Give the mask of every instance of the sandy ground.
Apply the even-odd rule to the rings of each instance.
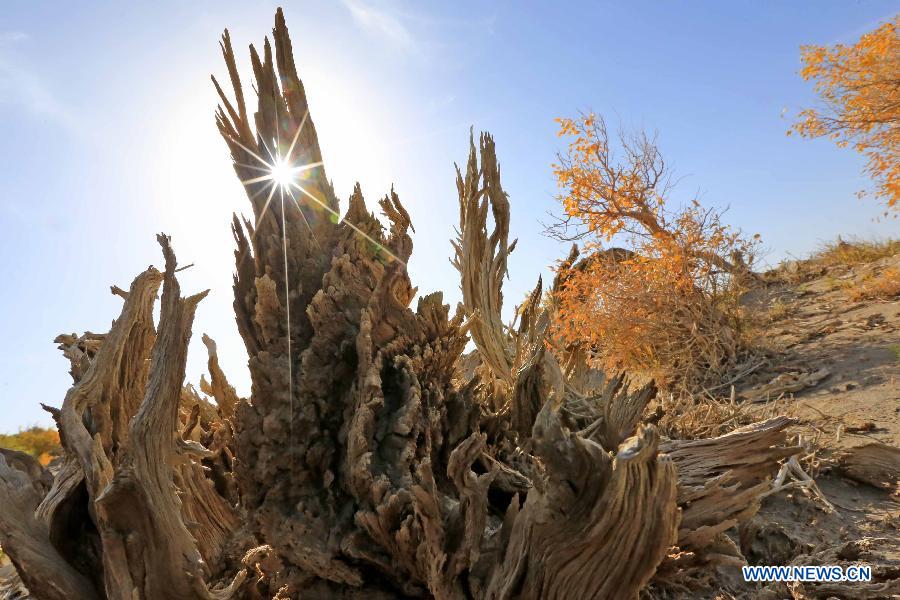
[[[770,355],[757,370],[739,382],[738,396],[755,411],[779,410],[799,419],[791,441],[805,448],[799,464],[814,477],[821,495],[801,487],[786,488],[766,498],[758,515],[740,529],[740,543],[751,564],[841,565],[866,564],[873,566],[872,584],[813,584],[750,586],[735,580],[731,593],[739,597],[776,598],[900,598],[900,497],[896,479],[900,469],[900,393],[900,299],[853,301],[853,290],[888,268],[900,268],[900,254],[865,265],[818,268],[806,273],[807,264],[770,278],[766,289],[755,292],[752,301],[767,313],[762,330]]]

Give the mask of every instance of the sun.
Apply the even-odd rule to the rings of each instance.
[[[294,181],[295,170],[286,160],[279,158],[271,165],[270,173],[272,181],[284,189],[290,188]]]
[[[272,191],[279,189],[286,192],[299,186],[298,178],[303,179],[308,177],[310,171],[323,164],[319,162],[297,165],[286,157],[274,156],[271,161],[266,161],[251,151],[247,149],[262,166],[246,165],[241,166],[263,173],[262,174],[242,181],[245,186],[262,182],[269,182]],[[239,143],[242,148],[247,148]]]
[[[280,190],[280,197],[283,241],[285,256],[285,268],[287,272],[287,249],[286,198],[289,200],[287,204],[299,207],[298,197],[294,196],[294,191],[300,192],[301,196],[313,201],[317,206],[329,213],[341,223],[345,225],[367,240],[391,259],[400,263],[406,267],[406,263],[393,253],[380,242],[349,221],[345,221],[338,212],[304,187],[296,178],[306,179],[312,170],[323,165],[322,161],[318,161],[305,164],[295,164],[291,159],[297,142],[309,115],[308,110],[296,130],[286,153],[273,152],[266,146],[271,162],[267,161],[258,154],[230,135],[229,138],[258,162],[260,166],[236,163],[244,167],[264,174],[241,181],[246,186],[268,181],[268,195],[257,220],[257,225],[254,231],[258,230],[262,218],[266,214],[275,195],[276,190]],[[315,235],[302,209],[300,215],[315,240]],[[276,150],[280,146],[277,139],[273,140]]]

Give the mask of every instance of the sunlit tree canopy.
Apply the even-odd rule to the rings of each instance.
[[[805,80],[813,82],[822,102],[820,107],[803,110],[789,133],[796,132],[805,137],[829,137],[842,147],[850,147],[866,156],[865,172],[875,183],[869,193],[895,211],[900,207],[900,125],[900,13],[891,20],[862,36],[855,45],[807,46],[802,47],[803,68],[800,73]]]

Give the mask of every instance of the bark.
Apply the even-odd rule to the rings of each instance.
[[[474,143],[470,141],[470,150],[465,176],[457,166],[457,186],[460,208],[460,222],[453,248],[455,252],[453,263],[460,273],[463,305],[470,310],[473,321],[470,332],[482,360],[490,369],[490,373],[508,386],[513,384],[514,360],[507,335],[500,317],[503,302],[502,283],[507,274],[507,258],[515,248],[517,242],[508,243],[510,211],[508,197],[502,189],[493,138],[483,133],[479,139],[480,166]],[[493,218],[494,228],[489,237],[487,223],[489,209]]]
[[[795,448],[782,448],[787,420],[776,420],[712,440],[661,440],[654,426],[641,424],[644,408],[657,392],[653,383],[632,390],[624,373],[609,378],[547,344],[553,308],[543,306],[540,280],[508,327],[501,322],[502,284],[507,268],[510,203],[501,185],[494,144],[487,134],[471,144],[466,170],[456,172],[461,211],[454,263],[460,271],[464,300],[452,315],[440,292],[417,296],[405,266],[412,253],[411,220],[393,190],[378,202],[387,226],[370,213],[358,185],[342,218],[325,169],[281,10],[274,29],[274,42],[250,53],[258,99],[251,122],[228,32],[221,42],[235,100],[215,82],[222,99],[216,122],[247,191],[254,217],[232,220],[235,239],[234,309],[252,380],[251,398],[239,398],[219,367],[215,344],[205,336],[210,376],[197,390],[183,382],[193,314],[203,294],[181,298],[170,240],[160,235],[165,271],[149,268],[125,291],[122,312],[107,334],[64,335],[56,339],[72,364],[73,385],[56,416],[66,454],[46,494],[34,487],[12,497],[22,476],[38,482],[45,474],[0,467],[0,489],[15,506],[22,537],[2,540],[35,598],[92,598],[635,598],[648,583],[683,585],[682,576],[696,566],[741,559],[739,548],[726,547],[724,532],[754,513],[765,481]],[[282,189],[261,178],[263,156],[307,166],[296,188]],[[158,329],[152,321],[154,298],[163,285]],[[461,360],[470,335],[478,351]],[[60,591],[82,585],[94,596]]]
[[[175,274],[176,262],[167,238],[159,236],[167,264],[164,274],[152,267],[137,277],[128,292],[117,292],[125,298],[122,313],[106,336],[60,336],[57,340],[72,363],[74,383],[59,411],[51,410],[57,420],[66,456],[48,493],[19,498],[14,504],[31,515],[17,520],[31,529],[31,538],[44,544],[45,561],[40,571],[24,566],[18,568],[24,582],[36,597],[117,598],[229,598],[245,576],[238,572],[235,588],[210,589],[205,580],[210,572],[203,558],[219,561],[224,541],[239,524],[237,509],[215,490],[198,460],[215,452],[188,438],[185,425],[196,431],[197,422],[186,423],[183,414],[190,411],[182,385],[193,311],[205,293],[181,299]],[[54,581],[56,575],[68,577],[68,591],[77,582],[83,589],[54,597],[42,584]],[[164,281],[159,331],[153,325],[152,312],[156,292]],[[0,470],[2,486],[8,489],[22,477],[8,469]],[[11,556],[24,551],[16,542],[8,544]]]
[[[615,459],[611,459],[602,446],[566,431],[550,410],[544,408],[535,426],[536,453],[545,461],[546,475],[527,496],[524,507],[515,516],[509,541],[498,568],[493,572],[487,598],[636,598],[638,592],[650,579],[669,548],[674,543],[680,513],[675,503],[676,475],[672,461],[657,456],[658,436],[653,428],[644,429],[619,448]],[[510,510],[517,511],[515,503]]]
[[[676,546],[662,565],[657,578],[659,584],[694,588],[706,586],[714,573],[714,567],[721,565],[735,567],[746,564],[743,552],[725,532],[748,521],[759,510],[761,499],[770,488],[773,469],[781,460],[799,453],[802,448],[787,446],[786,428],[795,422],[785,417],[778,417],[744,427],[716,438],[696,440],[667,440],[661,444],[661,451],[666,452],[678,470],[678,503],[682,508],[682,519]]]
[[[83,598],[87,600],[99,598],[90,581],[65,562],[51,543],[46,523],[35,517],[34,511],[45,491],[40,482],[41,470],[35,459],[21,453],[11,457],[12,451],[4,450],[0,456],[0,503],[4,508],[0,516],[0,544],[8,555],[25,585],[35,596],[52,600],[62,600],[70,598]]]
[[[837,468],[846,476],[854,480],[895,493],[900,494],[900,450],[893,446],[876,441],[872,441],[846,449],[836,454]]]

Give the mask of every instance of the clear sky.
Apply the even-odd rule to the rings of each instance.
[[[553,118],[592,109],[613,124],[658,130],[661,149],[681,177],[680,195],[700,193],[704,203],[729,208],[729,222],[764,238],[770,262],[805,254],[835,235],[883,238],[900,234],[898,220],[875,222],[878,207],[856,200],[853,193],[864,186],[860,158],[829,143],[785,137],[789,115],[815,101],[810,85],[798,78],[800,44],[849,43],[898,11],[897,1],[691,2],[393,2],[283,1],[299,69],[307,87],[329,174],[343,200],[358,179],[371,205],[394,184],[416,226],[411,274],[421,293],[443,288],[447,301],[459,300],[457,276],[448,260],[457,211],[453,163],[466,161],[468,126],[495,134],[504,183],[512,201],[512,233],[521,240],[511,262],[506,304],[517,302],[565,249],[540,234],[557,192],[550,167],[561,145]],[[195,383],[205,366],[202,331],[218,340],[223,367],[242,394],[249,390],[246,359],[231,312],[232,242],[229,227],[231,211],[249,208],[214,126],[215,95],[208,74],[225,75],[217,43],[222,29],[228,26],[246,72],[250,69],[245,47],[270,32],[276,3],[266,1],[118,2],[51,2],[4,0],[0,18],[0,247],[0,432],[50,422],[38,402],[59,406],[70,383],[67,364],[51,342],[58,332],[107,331],[122,302],[108,292],[110,283],[126,288],[138,271],[162,262],[154,233],[172,234],[180,262],[197,265],[181,274],[183,292],[213,289],[197,313],[187,378]]]

